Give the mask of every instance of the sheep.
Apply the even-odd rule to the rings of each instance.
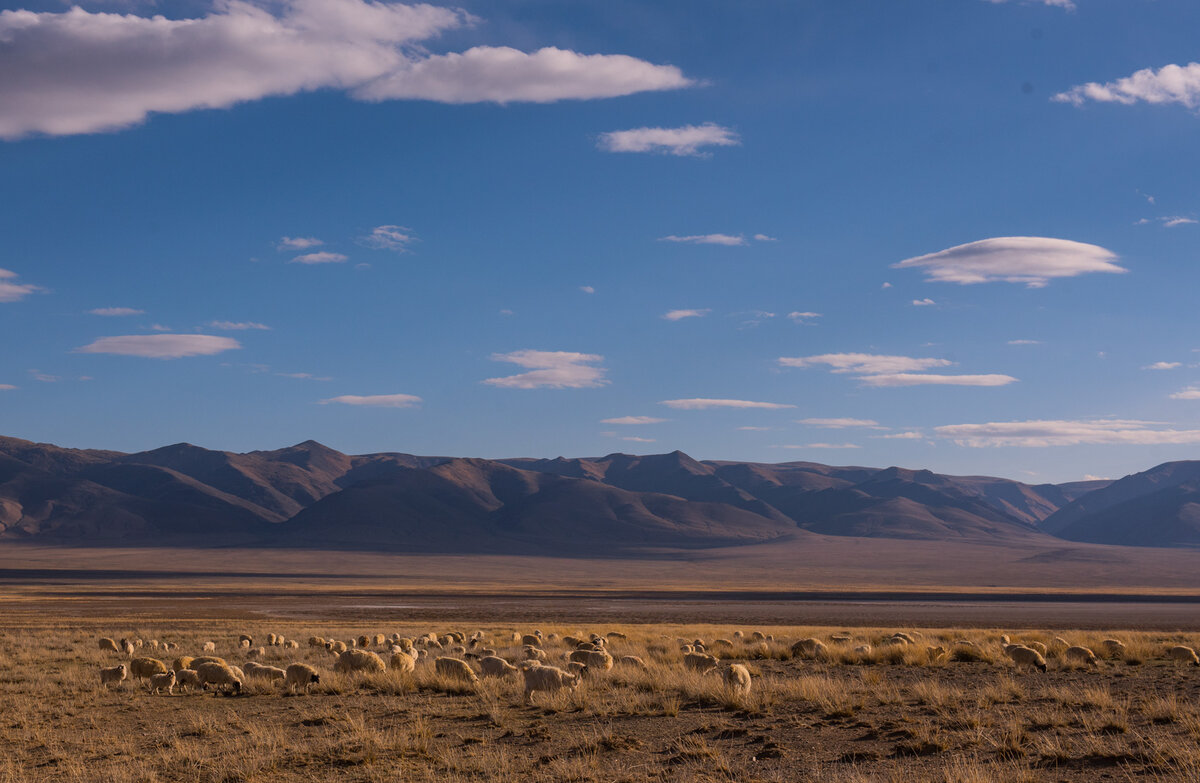
[[[511,674],[516,674],[519,669],[498,656],[484,656],[479,661],[481,670],[483,677],[505,677]]]
[[[1072,646],[1067,640],[1060,636],[1055,636],[1052,641],[1052,644],[1057,647],[1068,648]]]
[[[188,669],[192,668],[192,664],[195,659],[190,656],[180,656],[173,660],[172,669],[178,672],[183,669]]]
[[[562,640],[565,645],[573,648],[584,641],[584,640],[578,638],[573,636],[563,636]]]
[[[276,646],[276,634],[272,632],[267,634],[266,645],[269,646]]]
[[[364,635],[360,635],[355,642],[356,646],[360,648],[364,648],[370,646],[371,641],[371,637]]]
[[[239,642],[239,648],[244,649],[248,649],[252,646],[252,641],[247,639],[241,639]]]
[[[176,643],[170,642],[163,642],[163,649],[166,651],[175,651],[180,646]]]
[[[217,663],[226,666],[229,664],[223,658],[215,656],[204,656],[196,658],[187,658],[186,656],[178,660],[185,660],[189,662],[189,665],[183,668],[189,668],[196,669],[201,665],[205,663]]]
[[[809,659],[825,659],[828,655],[828,650],[825,644],[818,639],[814,638],[806,638],[798,641],[792,645],[791,650],[793,656]]]
[[[458,679],[473,683],[477,682],[478,678],[474,671],[467,662],[461,659],[450,657],[438,657],[435,661],[435,673],[453,679]]]
[[[308,640],[308,646],[313,647],[324,647],[326,642],[324,638],[319,636],[310,636]]]
[[[1048,650],[1047,646],[1043,643],[1039,641],[1031,641],[1025,645],[1035,650],[1040,654],[1044,656],[1047,654]]]
[[[624,633],[616,631],[609,631],[606,635],[609,640],[617,639],[620,640],[627,640],[628,636]]]
[[[415,659],[407,653],[401,651],[393,654],[389,660],[389,667],[391,670],[398,671],[402,673],[410,674],[415,671]]]
[[[225,692],[235,694],[240,693],[242,686],[242,680],[230,666],[214,662],[206,662],[196,667],[197,678],[203,688],[212,684],[227,691]]]
[[[381,647],[387,642],[385,634],[380,633],[375,634],[373,639],[375,646]]]
[[[713,648],[732,649],[734,645],[732,641],[723,638],[719,638],[714,641],[712,645]]]
[[[247,634],[240,634],[239,637],[239,646],[249,647],[253,646],[253,637]]]
[[[136,650],[136,646],[131,641],[123,640],[121,644],[121,651],[127,656],[132,658]]]
[[[545,662],[547,659],[547,653],[540,648],[527,646],[523,650],[523,655],[526,660],[535,660],[541,662]]]
[[[872,650],[872,646],[869,644],[865,644],[854,647],[854,652],[860,655],[867,655],[871,654]]]
[[[295,640],[289,639],[282,643],[284,647],[288,649],[299,649],[299,642]]]
[[[249,650],[245,653],[248,659],[260,659],[266,656],[266,651],[264,647],[258,647]]]
[[[1025,665],[1034,667],[1043,672],[1047,671],[1047,665],[1045,659],[1037,651],[1023,645],[1017,645],[1009,644],[1005,650],[1005,654],[1012,659],[1018,668]]]
[[[834,634],[830,636],[830,640],[835,643],[843,643],[848,642],[852,640],[851,636],[847,634],[840,634]]]
[[[718,665],[718,659],[714,656],[703,653],[689,653],[684,656],[683,661],[685,667],[704,673],[716,668]]]
[[[1195,666],[1200,666],[1200,659],[1194,649],[1190,647],[1182,645],[1177,645],[1169,648],[1166,652],[1167,658],[1173,660],[1185,663],[1190,663]]]
[[[1094,666],[1098,666],[1098,662],[1096,656],[1092,650],[1083,646],[1069,646],[1065,651],[1064,656],[1067,661],[1073,663],[1079,663]]]
[[[257,665],[251,670],[248,663],[246,673],[248,677],[251,677],[272,680],[284,680],[286,676],[285,670],[281,668],[268,665]]]
[[[1125,644],[1118,640],[1114,639],[1104,639],[1101,643],[1110,657],[1115,657],[1123,655],[1125,652],[1126,648]]]
[[[732,634],[734,638],[738,639],[742,639],[745,635],[743,631],[739,630],[735,630]]]
[[[914,636],[918,637],[921,635],[914,632],[913,634],[902,632],[896,632],[892,634],[891,638],[898,639],[902,639],[909,644],[916,644],[916,640]]]
[[[382,672],[386,670],[386,666],[383,661],[375,652],[359,649],[352,649],[339,654],[338,658],[333,667],[335,671],[344,673],[359,672]]]
[[[614,661],[611,655],[603,651],[595,651],[577,650],[570,653],[569,660],[579,662],[584,664],[590,669],[608,671],[612,669]]]
[[[308,693],[312,684],[319,684],[320,676],[315,668],[305,663],[292,663],[287,668],[285,674],[285,682],[290,692],[295,694],[295,690],[299,685],[304,688],[305,693]]]
[[[565,689],[575,690],[581,681],[580,675],[576,675],[555,667],[538,665],[525,668],[522,673],[524,680],[524,688],[523,701],[527,704],[531,703],[533,693],[540,691],[552,693]]]
[[[347,651],[348,647],[345,642],[338,640],[333,640],[327,643],[327,648],[332,654],[339,655]]]
[[[127,675],[127,668],[125,664],[120,664],[111,668],[100,668],[100,679],[102,686],[107,689],[110,684],[114,683],[118,684],[125,680]]]
[[[747,668],[741,664],[731,664],[720,672],[727,689],[728,688],[736,694],[744,696],[749,694],[751,687],[751,677]]]
[[[947,651],[943,646],[940,645],[936,646],[927,646],[927,657],[932,661],[939,661],[947,655]]]
[[[625,666],[642,669],[646,669],[647,665],[641,657],[634,655],[624,655],[619,658],[617,662]]]
[[[101,651],[122,652],[114,639],[106,637],[98,638],[98,647]]]
[[[130,672],[132,676],[140,679],[149,677],[156,674],[166,673],[168,669],[165,663],[157,659],[145,657],[139,657],[130,660]]]
[[[465,656],[467,652],[466,646],[460,644],[451,646],[448,652],[453,656]]]
[[[202,647],[202,651],[205,652],[215,651],[216,647],[214,641],[206,641]]]
[[[196,671],[189,668],[184,668],[175,671],[176,680],[176,684],[180,687],[181,691],[186,688],[193,690],[198,690],[202,688],[202,684],[199,679]]]
[[[682,644],[679,648],[681,652],[685,654],[689,654],[697,652],[692,644]]]
[[[150,694],[159,694],[164,688],[168,695],[172,695],[174,687],[176,683],[176,674],[174,670],[170,670],[165,673],[155,674],[150,677],[148,686]]]
[[[754,641],[766,641],[766,636],[762,632],[758,631],[752,631],[750,638]]]

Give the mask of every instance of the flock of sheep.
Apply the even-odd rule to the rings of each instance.
[[[645,669],[647,664],[637,655],[614,655],[610,646],[628,637],[620,632],[574,637],[533,631],[527,634],[514,633],[501,640],[487,638],[484,633],[429,633],[413,638],[394,634],[363,635],[348,641],[311,636],[306,644],[335,657],[331,669],[342,674],[371,674],[391,670],[410,674],[432,661],[436,675],[473,684],[481,677],[520,676],[524,682],[524,703],[531,703],[534,693],[554,693],[577,688],[583,678],[612,670],[616,666]],[[145,681],[149,692],[172,694],[174,689],[200,691],[210,687],[227,694],[239,694],[248,678],[282,683],[291,694],[321,682],[319,670],[306,662],[294,662],[283,668],[262,663],[268,647],[298,650],[298,642],[270,632],[265,645],[256,647],[252,636],[241,634],[234,649],[246,659],[239,667],[215,655],[216,643],[203,643],[200,656],[179,655],[170,663],[137,653],[148,650],[177,651],[177,644],[125,639],[99,638],[99,649],[131,658],[128,662],[100,669],[100,684],[106,688],[132,678]],[[751,688],[751,673],[744,665],[720,660],[720,652],[733,649],[736,641],[745,644],[773,642],[774,638],[757,631],[747,635],[738,630],[731,639],[677,641],[685,669],[720,679],[732,694],[748,695]],[[1013,643],[1006,634],[999,639],[1002,652],[1018,666],[1046,671],[1048,646],[1041,642]],[[1055,636],[1050,645],[1070,664],[1098,666],[1095,652]],[[789,647],[792,657],[813,660],[830,660],[830,646],[816,637],[798,640]],[[1200,666],[1200,658],[1192,647],[1175,644],[1164,651],[1167,659]],[[917,647],[922,634],[898,631],[880,642],[884,646]],[[1126,648],[1119,639],[1103,640],[1105,654],[1119,658]],[[950,657],[952,650],[931,645],[924,649],[930,662]],[[520,647],[520,660],[511,661],[498,654],[497,647]],[[840,646],[853,643],[849,634],[832,634],[829,643]],[[565,647],[552,664],[545,647],[552,643]],[[953,643],[952,649],[978,647],[976,642],[962,638]],[[865,644],[853,648],[858,655],[870,655],[872,646]],[[375,649],[387,654],[387,662]]]

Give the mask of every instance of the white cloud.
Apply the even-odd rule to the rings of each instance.
[[[865,385],[875,387],[902,387],[924,385],[991,387],[1007,385],[1019,381],[1015,377],[1001,374],[950,375],[902,373],[863,376],[859,379]]]
[[[18,387],[14,385],[8,384],[0,384],[0,391],[16,390]]]
[[[755,241],[766,242],[773,242],[777,241],[777,238],[761,233],[757,233],[752,236]]]
[[[344,254],[326,251],[320,251],[294,257],[290,262],[309,265],[331,263],[345,263],[349,258]]]
[[[667,153],[679,156],[707,156],[700,148],[708,146],[735,146],[741,143],[737,133],[732,130],[710,122],[698,126],[690,125],[676,128],[644,127],[601,134],[598,145],[601,149],[612,152],[654,152]]]
[[[497,313],[502,316],[510,316],[514,315],[514,311],[510,309],[502,309]]]
[[[1041,340],[1023,339],[1008,340],[1006,344],[1015,346],[1026,345],[1041,345]]]
[[[1169,395],[1169,399],[1186,400],[1195,400],[1200,399],[1200,387],[1194,386],[1190,386],[1178,392],[1173,393]]]
[[[675,321],[695,317],[702,317],[710,313],[711,309],[682,309],[670,311],[661,316],[664,320]]]
[[[1200,63],[1193,62],[1185,66],[1169,64],[1156,71],[1149,68],[1138,71],[1127,77],[1104,83],[1091,82],[1077,86],[1054,96],[1052,100],[1080,105],[1088,101],[1129,105],[1139,102],[1154,104],[1180,104],[1190,109],[1200,108]]]
[[[769,431],[774,429],[770,427],[754,426],[742,426],[737,428],[740,431]]]
[[[725,245],[723,246],[742,246],[747,244],[744,236],[715,233],[714,234],[682,236],[672,235],[662,237],[658,240],[679,243]]]
[[[884,282],[881,286],[882,289],[888,289],[892,288],[892,284],[889,282]]]
[[[878,422],[873,420],[849,418],[805,418],[796,422],[810,426],[828,429],[838,429],[856,427],[865,427],[879,429],[881,428]]]
[[[579,286],[579,290],[587,294],[595,294],[595,287],[588,285],[583,286]]]
[[[788,313],[787,318],[795,322],[801,323],[805,323],[817,318],[823,317],[821,313],[795,311]]]
[[[602,355],[555,351],[521,350],[506,354],[493,354],[490,358],[495,361],[509,362],[531,369],[531,371],[512,376],[485,379],[483,383],[499,387],[525,389],[546,388],[562,389],[567,388],[592,388],[605,385],[610,382],[604,378],[607,369],[596,365],[604,360]]]
[[[311,373],[299,372],[293,373],[275,373],[276,376],[297,379],[302,379],[320,381],[331,381],[333,378],[326,376],[317,376]]]
[[[54,383],[63,379],[60,376],[56,376],[44,373],[42,371],[35,369],[30,369],[28,372],[31,377],[40,382],[47,383]]]
[[[210,321],[207,325],[212,328],[223,330],[271,330],[271,327],[261,323],[253,322]]]
[[[1173,227],[1190,224],[1196,224],[1200,222],[1195,219],[1184,217],[1177,216],[1171,217],[1162,218],[1165,227]]]
[[[906,431],[904,432],[890,433],[888,434],[871,436],[878,439],[916,440],[927,437],[920,432],[914,431]]]
[[[549,47],[529,54],[505,47],[478,46],[462,53],[427,55],[420,43],[476,20],[463,11],[432,6],[356,0],[287,0],[259,5],[238,0],[222,0],[206,17],[183,19],[90,12],[78,7],[60,13],[11,10],[0,12],[0,70],[6,77],[0,84],[0,137],[12,139],[34,133],[61,135],[119,129],[143,122],[151,112],[177,113],[204,108],[222,108],[268,96],[337,88],[360,100],[420,99],[454,103],[486,101],[548,101],[610,97],[650,90],[674,89],[692,84],[679,70],[620,55],[585,55]]]
[[[639,437],[635,436],[626,436],[621,438],[622,440],[627,441],[643,443],[651,443],[656,442],[656,439]]]
[[[373,395],[369,396],[349,395],[343,395],[319,401],[319,404],[342,404],[355,406],[399,408],[410,408],[421,404],[424,400],[417,396],[405,394],[391,394],[389,395]]]
[[[622,425],[640,425],[661,423],[668,421],[667,419],[644,416],[625,416],[623,417],[604,419],[599,423]]]
[[[1159,361],[1143,367],[1144,370],[1169,370],[1178,368],[1182,366],[1182,362],[1175,362]]]
[[[138,315],[144,314],[145,311],[138,309],[126,307],[107,307],[105,308],[96,308],[88,311],[89,314],[100,316],[114,317]]]
[[[168,332],[172,331],[171,327],[165,325],[159,324],[154,324],[147,328],[153,331],[160,332]]]
[[[292,237],[284,236],[279,241],[276,246],[278,250],[302,250],[324,245],[323,241],[314,237]]]
[[[19,284],[12,281],[18,276],[10,270],[0,268],[0,302],[13,302],[18,301],[28,295],[43,290],[39,287],[31,284]]]
[[[111,354],[163,359],[170,359],[193,356],[210,355],[241,348],[240,342],[231,338],[208,335],[188,334],[157,334],[153,335],[131,335],[100,338],[89,344],[76,349],[77,353]]]
[[[894,263],[891,268],[923,268],[928,280],[968,284],[1000,281],[1026,284],[1030,288],[1043,287],[1053,278],[1065,278],[1093,272],[1122,273],[1128,271],[1114,263],[1118,257],[1109,250],[1098,246],[1067,240],[1038,237],[1002,237],[977,241]]]
[[[369,248],[391,250],[398,252],[406,252],[409,244],[416,240],[412,233],[412,229],[395,225],[382,225],[374,228],[370,234],[360,238],[359,242]]]
[[[715,408],[763,409],[782,409],[795,408],[796,405],[728,399],[692,398],[688,399],[667,400],[659,403],[673,409],[688,410],[701,410]]]
[[[781,366],[803,368],[824,365],[830,367],[832,372],[872,375],[909,372],[953,365],[951,361],[943,359],[855,353],[838,353],[799,357],[782,357],[778,360]]]
[[[1013,446],[1026,447],[1044,447],[1089,444],[1116,444],[1147,445],[1200,443],[1200,430],[1175,430],[1162,423],[1134,420],[1100,419],[1096,420],[1038,420],[937,426],[933,429],[939,437],[953,441],[958,445],[977,448]]]
[[[778,445],[772,446],[773,448],[790,449],[857,449],[862,447],[851,443],[845,443],[839,444],[818,442],[814,443],[791,445]]]
[[[1062,8],[1069,11],[1073,11],[1077,8],[1072,0],[1023,0],[1023,2],[1028,2],[1039,3],[1051,7],[1055,7]],[[1003,4],[1010,0],[987,0],[994,4]]]
[[[923,306],[932,306],[937,305],[935,301],[929,298],[923,298],[925,299],[915,300],[917,299],[912,300],[912,305],[920,307]]]

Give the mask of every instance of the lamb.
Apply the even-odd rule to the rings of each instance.
[[[307,694],[312,684],[319,684],[320,676],[316,669],[305,663],[293,663],[287,667],[285,674],[285,682],[290,692],[295,693],[295,689],[301,685],[304,689]]]
[[[1185,663],[1190,663],[1195,666],[1200,666],[1200,658],[1197,653],[1193,648],[1182,645],[1177,645],[1169,648],[1166,652],[1167,658],[1173,660]]]
[[[531,703],[533,693],[540,691],[554,693],[564,689],[574,690],[580,684],[580,677],[569,673],[556,667],[546,666],[533,666],[523,670],[524,686],[524,703]]]
[[[478,682],[478,677],[467,662],[458,658],[446,657],[438,657],[435,661],[435,672],[439,675],[454,679],[458,679],[473,683]]]
[[[792,645],[791,650],[793,656],[815,659],[824,659],[828,657],[828,650],[825,644],[816,638],[806,638],[798,641]]]
[[[334,665],[334,670],[342,673],[361,672],[382,672],[386,670],[386,666],[383,661],[375,652],[359,649],[352,649],[339,654],[338,658]]]
[[[415,661],[413,657],[405,652],[397,652],[392,655],[389,661],[389,669],[405,673],[413,673],[415,670]]]
[[[517,667],[514,666],[498,656],[485,656],[479,660],[481,670],[484,677],[505,677],[518,671]]]
[[[747,668],[741,664],[731,664],[721,671],[721,675],[727,688],[736,694],[744,696],[749,694],[751,687],[751,677]]]
[[[1098,662],[1096,656],[1092,650],[1083,646],[1069,646],[1065,651],[1064,656],[1067,661],[1073,663],[1079,663],[1094,666],[1098,666]]]
[[[153,694],[159,694],[164,688],[168,695],[172,695],[174,687],[176,683],[176,674],[173,669],[166,672],[153,675],[149,678],[149,692]]]
[[[212,641],[206,641],[202,647],[202,651],[205,652],[215,651],[215,643]]]
[[[202,684],[199,679],[196,671],[189,668],[184,668],[175,671],[176,680],[176,684],[180,687],[181,691],[186,688],[193,690],[198,690],[202,688]]]
[[[689,653],[684,656],[683,661],[685,667],[704,673],[716,668],[719,664],[717,657],[704,653]]]
[[[195,670],[201,687],[213,685],[226,690],[226,692],[235,694],[241,692],[242,680],[229,665],[213,662],[207,662],[199,665]]]
[[[569,658],[570,661],[576,661],[584,664],[590,669],[608,671],[613,668],[613,659],[611,655],[603,651],[597,651],[577,650],[570,653]]]
[[[1011,644],[1006,647],[1005,652],[1014,662],[1018,668],[1022,666],[1032,666],[1043,672],[1047,671],[1047,665],[1045,659],[1037,651],[1023,645],[1013,645]]]
[[[622,655],[617,662],[623,665],[641,669],[646,669],[647,665],[641,657],[634,655]]]
[[[103,651],[122,652],[118,646],[116,641],[111,638],[103,637],[98,640],[98,648]]]
[[[102,686],[107,689],[109,685],[114,683],[118,684],[125,680],[127,675],[127,668],[124,663],[113,667],[100,669],[100,679]]]
[[[157,659],[145,657],[139,657],[130,660],[130,672],[132,676],[140,679],[150,677],[153,675],[166,673],[168,669],[165,663]]]
[[[1125,653],[1126,647],[1121,641],[1114,639],[1106,639],[1101,642],[1110,656],[1115,657],[1123,655]]]

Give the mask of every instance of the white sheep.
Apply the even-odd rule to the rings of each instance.
[[[264,647],[258,647],[249,650],[245,653],[248,659],[260,659],[266,656],[266,651]]]
[[[206,641],[202,647],[202,651],[206,652],[215,651],[216,647],[215,642],[211,641]]]
[[[282,643],[284,647],[288,649],[299,649],[299,642],[295,640],[289,639]]]
[[[168,695],[172,695],[174,687],[176,683],[176,674],[174,670],[166,671],[168,672],[152,675],[149,679],[149,692],[156,695],[165,689]]]
[[[719,665],[718,659],[714,656],[704,653],[689,653],[684,655],[683,662],[686,667],[704,673],[714,669]]]
[[[529,646],[523,647],[523,655],[526,660],[534,660],[545,663],[547,659],[547,653],[543,650],[537,647]]]
[[[566,666],[566,671],[575,676],[581,677],[586,675],[588,671],[588,668],[586,664],[576,661],[569,661]]]
[[[1041,654],[1031,648],[1022,645],[1010,644],[1005,647],[1005,654],[1014,661],[1018,668],[1022,666],[1032,666],[1043,672],[1047,670],[1047,664]]]
[[[187,666],[177,667],[174,668],[188,668],[197,669],[201,664],[208,663],[218,663],[225,666],[229,666],[226,660],[217,656],[204,656],[193,658],[184,656],[176,660],[178,662],[187,662]]]
[[[287,668],[285,674],[285,680],[290,692],[294,693],[297,687],[302,686],[307,694],[312,684],[319,684],[320,676],[316,669],[307,663],[292,663]]]
[[[641,657],[634,655],[623,655],[616,661],[622,665],[640,669],[648,669],[647,665]]]
[[[872,651],[872,646],[869,644],[864,644],[855,647],[854,652],[860,655],[869,655]]]
[[[247,634],[240,634],[239,637],[239,646],[249,647],[253,646],[253,637]]]
[[[121,650],[126,656],[133,657],[137,648],[131,641],[123,640],[121,644]]]
[[[327,648],[332,654],[339,655],[347,651],[348,647],[345,642],[338,640],[332,640],[326,643]]]
[[[247,676],[261,679],[276,680],[285,680],[286,676],[286,671],[278,667],[267,665],[256,665],[253,670],[249,669],[250,665],[248,662],[246,669]]]
[[[743,664],[731,664],[722,670],[721,674],[726,687],[736,694],[744,696],[749,694],[751,687],[751,676],[748,669]]]
[[[608,652],[600,651],[576,650],[569,654],[569,660],[585,664],[589,670],[597,670],[608,671],[612,669],[614,662],[612,657]]]
[[[540,691],[554,693],[564,689],[569,689],[573,690],[578,687],[581,679],[578,675],[572,674],[556,667],[536,665],[524,669],[522,673],[524,680],[524,692],[523,699],[526,704],[531,703],[533,693]]]
[[[1091,649],[1083,646],[1070,646],[1064,651],[1064,656],[1067,662],[1094,666],[1098,666],[1098,662],[1095,654]]]
[[[406,652],[401,651],[393,654],[389,661],[389,668],[403,673],[411,673],[415,671],[415,660],[413,656]]]
[[[213,685],[226,690],[230,693],[240,693],[242,686],[242,678],[238,676],[234,668],[227,665],[215,662],[205,662],[196,667],[197,678],[202,687]]]
[[[267,634],[266,645],[269,646],[276,646],[276,634],[272,632]]]
[[[382,659],[374,652],[361,649],[350,649],[340,654],[333,667],[335,671],[344,673],[359,672],[382,672],[386,670],[386,666]]]
[[[159,648],[159,640],[150,640],[147,644],[151,649],[156,650]]]
[[[98,639],[98,648],[103,651],[121,652],[115,640],[107,637]]]
[[[1167,658],[1173,660],[1185,663],[1190,663],[1196,666],[1200,666],[1200,658],[1197,653],[1193,648],[1182,645],[1177,645],[1169,648],[1166,652]]]
[[[157,659],[145,657],[139,657],[130,660],[130,673],[133,677],[141,679],[150,677],[153,675],[166,673],[169,669],[164,662]]]
[[[1104,639],[1101,643],[1110,657],[1122,656],[1125,652],[1126,648],[1125,644],[1118,640],[1114,639]]]
[[[308,645],[311,647],[324,647],[326,643],[325,638],[318,636],[310,636],[308,640]]]
[[[102,686],[107,689],[110,684],[119,684],[126,679],[127,673],[127,668],[124,663],[113,667],[100,669],[100,679]]]
[[[202,686],[196,671],[189,668],[184,668],[175,671],[176,683],[180,689],[200,690]]]
[[[458,679],[473,683],[478,682],[478,677],[468,663],[461,659],[450,657],[437,657],[435,661],[435,672],[439,675],[454,679]]]
[[[793,656],[805,658],[820,659],[824,659],[828,657],[828,650],[825,644],[817,638],[807,638],[798,641],[792,645],[791,650]]]
[[[490,655],[480,658],[479,663],[483,677],[505,677],[511,674],[517,673],[518,669],[507,661],[502,658],[497,656]]]

